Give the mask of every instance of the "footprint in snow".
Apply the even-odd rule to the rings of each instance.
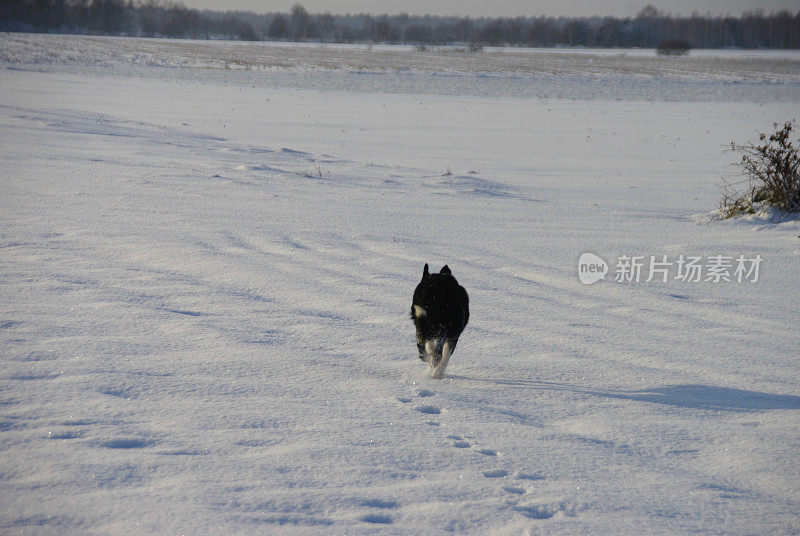
[[[521,480],[530,480],[534,481],[547,479],[543,473],[539,472],[531,473],[526,473],[518,472],[515,476],[516,479]]]
[[[390,516],[379,514],[367,514],[359,518],[360,520],[368,523],[379,524],[392,524],[393,520]]]
[[[509,472],[505,470],[501,469],[496,469],[490,470],[483,471],[483,475],[487,478],[500,478],[508,476]]]
[[[75,439],[84,437],[84,433],[81,431],[72,431],[58,432],[54,433],[50,431],[47,436],[48,439]]]
[[[517,507],[516,510],[524,516],[530,519],[543,520],[552,518],[558,511],[558,510],[546,505],[533,505],[529,506]]]
[[[433,397],[436,393],[427,389],[423,389],[417,392],[417,396],[421,398]],[[398,397],[397,400],[402,403],[405,404],[412,402],[414,398],[408,397]]]
[[[436,406],[432,405],[422,405],[424,406],[419,406],[415,408],[418,412],[429,415],[437,415],[441,413],[441,409]]]
[[[398,507],[398,503],[394,500],[370,499],[363,501],[362,505],[369,507],[383,509],[390,509]]]
[[[144,448],[153,445],[155,441],[146,439],[128,438],[124,438],[120,439],[114,439],[105,441],[99,444],[100,446],[111,449],[135,449]]]
[[[441,413],[441,409],[434,405],[425,405],[414,408],[418,411],[424,414],[433,415],[437,415]],[[422,389],[417,392],[419,397],[423,398],[432,397],[437,393],[426,389]]]

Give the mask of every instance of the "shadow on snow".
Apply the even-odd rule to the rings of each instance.
[[[574,385],[533,380],[511,380],[487,378],[475,378],[451,375],[451,379],[485,382],[494,384],[543,390],[569,391],[603,397],[646,402],[689,408],[720,411],[755,411],[800,409],[800,396],[775,394],[739,389],[699,384],[671,385],[638,391],[620,391],[599,389]]]

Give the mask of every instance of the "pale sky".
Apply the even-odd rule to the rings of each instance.
[[[589,16],[594,15],[633,16],[647,4],[647,0],[479,0],[284,0],[183,0],[188,7],[219,10],[245,10],[259,13],[274,12],[288,12],[294,3],[300,3],[311,13],[321,13],[327,11],[335,14],[356,13],[380,14],[385,13],[394,14],[404,11],[410,14],[467,15],[472,17],[485,16],[495,17],[548,15],[557,16]],[[659,10],[676,14],[689,15],[696,10],[701,13],[741,15],[745,11],[749,11],[761,7],[766,13],[786,9],[794,13],[800,10],[800,2],[796,0],[667,0],[659,2],[651,1]]]

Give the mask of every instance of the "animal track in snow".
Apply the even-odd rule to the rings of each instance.
[[[393,520],[390,516],[379,514],[367,514],[359,518],[360,520],[368,523],[379,524],[392,524]]]
[[[370,499],[369,500],[365,500],[362,504],[369,507],[384,509],[397,508],[399,504],[393,500]]]
[[[63,432],[58,432],[54,433],[49,431],[47,437],[49,439],[75,439],[84,437],[85,434],[81,431],[65,431]]]
[[[559,511],[544,505],[534,505],[528,506],[517,507],[514,509],[526,517],[531,519],[542,520],[551,518]]]
[[[488,478],[501,478],[509,475],[509,471],[502,469],[495,469],[493,470],[489,470],[483,471],[483,475]]]
[[[441,409],[436,406],[432,405],[422,405],[424,406],[419,406],[414,409],[419,412],[424,414],[433,415],[437,415],[441,413]]]
[[[359,520],[367,523],[378,524],[392,524],[394,521],[392,517],[388,515],[379,513],[369,513],[359,517]],[[393,500],[369,499],[362,502],[362,505],[367,507],[379,509],[392,509],[398,507],[398,503]]]
[[[542,472],[537,472],[532,474],[528,473],[522,473],[520,472],[515,475],[515,479],[522,480],[543,480],[547,478]]]
[[[114,439],[106,441],[100,444],[103,447],[111,449],[135,449],[147,447],[155,443],[155,441],[135,438],[125,438],[123,439]]]
[[[453,440],[453,446],[456,448],[465,449],[471,447],[471,444],[463,438],[463,436],[456,434],[450,434],[446,438]]]
[[[505,469],[496,468],[482,471],[483,476],[488,479],[501,479],[500,488],[506,493],[513,497],[519,497],[520,500],[529,493],[527,488],[518,482],[501,483],[505,479],[510,477],[518,481],[522,480],[533,481],[546,479],[542,473],[530,473],[517,472],[511,477],[511,472]],[[512,502],[513,509],[520,514],[530,519],[541,520],[548,519],[560,512],[561,508],[550,505],[534,504],[516,504],[516,499],[509,498]],[[464,435],[452,433],[447,435],[447,439],[452,441],[452,447],[465,450],[472,449],[477,453],[491,458],[499,456],[499,451],[491,448],[474,448],[471,442],[465,439]],[[362,521],[377,524],[391,524],[394,520],[389,516],[378,514],[369,514],[358,518]],[[439,406],[427,404],[414,407],[415,411],[428,415],[439,415],[443,412]],[[396,508],[396,502],[366,501],[363,505],[379,508]],[[427,398],[435,396],[436,392],[426,389],[419,389],[416,394],[418,398]],[[409,397],[399,397],[396,399],[404,404],[412,402],[415,398]],[[433,426],[439,426],[438,422],[431,420],[424,423]]]
[[[543,520],[555,517],[573,516],[577,514],[575,506],[571,501],[566,500],[562,500],[554,503],[525,504],[517,505],[514,509],[527,518],[537,520]]]

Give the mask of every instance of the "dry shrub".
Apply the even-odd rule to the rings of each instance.
[[[743,183],[747,186],[739,191],[734,185],[728,184],[723,185],[723,198],[720,205],[721,216],[728,218],[739,214],[756,213],[760,208],[773,207],[785,213],[800,212],[800,152],[797,146],[793,144],[790,138],[793,126],[791,121],[784,123],[782,128],[779,123],[773,124],[777,131],[768,137],[763,132],[760,136],[760,145],[749,143],[742,145],[731,142],[732,150],[742,153],[742,157],[738,165],[742,167],[747,178]]]

